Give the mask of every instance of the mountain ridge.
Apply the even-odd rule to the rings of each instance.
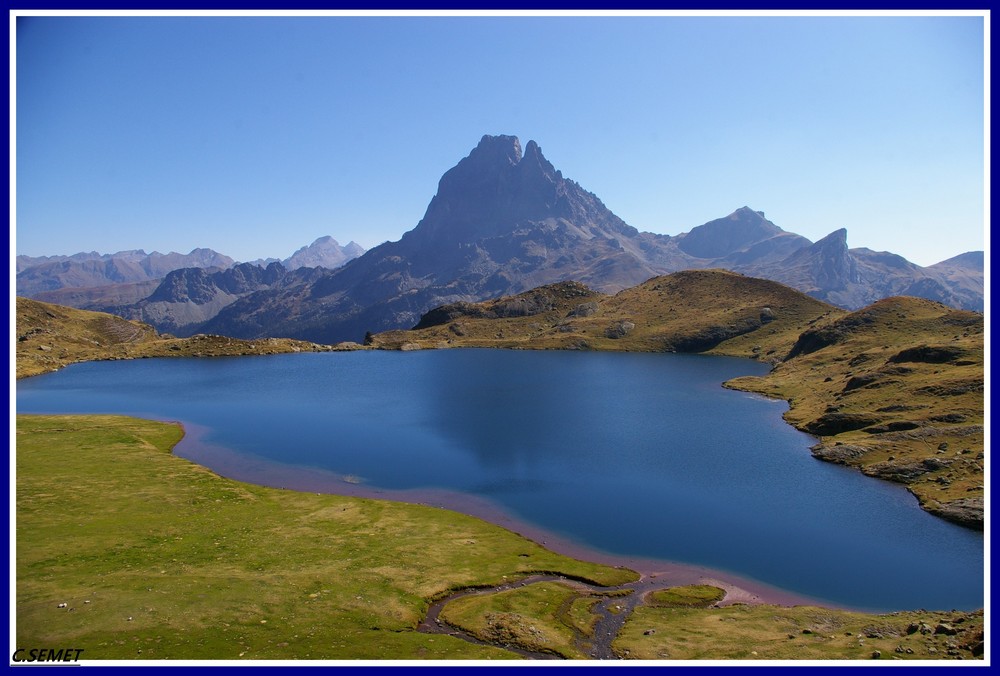
[[[150,281],[164,278],[168,273],[181,269],[226,270],[242,263],[211,249],[199,247],[186,254],[153,252],[148,254],[143,249],[125,250],[110,254],[102,254],[95,251],[68,255],[34,256],[16,255],[16,295],[75,306],[76,302],[86,304],[79,309],[102,309],[111,305],[101,305],[102,291],[87,292],[83,290],[117,285],[119,296],[133,298],[136,303],[149,294],[137,295],[148,288]],[[365,249],[353,241],[342,247],[332,236],[322,236],[295,251],[292,255],[280,262],[288,271],[304,267],[324,267],[333,269],[364,253]],[[265,268],[278,259],[259,259],[250,263]],[[135,294],[123,289],[128,284],[136,284]]]

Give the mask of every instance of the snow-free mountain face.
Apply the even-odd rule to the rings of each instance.
[[[308,289],[290,289],[265,297],[261,294],[233,303],[204,329],[247,336],[266,325],[258,318],[265,316],[283,326],[288,335],[309,335],[311,340],[359,340],[366,332],[413,325],[426,310],[447,302],[480,300],[572,278],[599,290],[616,291],[654,276],[660,263],[647,254],[663,249],[661,258],[672,254],[663,247],[671,238],[639,232],[620,219],[595,196],[557,171],[534,142],[529,142],[522,153],[520,142],[515,136],[484,136],[473,151],[443,176],[422,220],[398,241],[382,244],[336,271],[324,276]]]

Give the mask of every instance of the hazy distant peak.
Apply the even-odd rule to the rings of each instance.
[[[339,267],[362,254],[365,250],[354,242],[345,247],[341,247],[337,241],[330,235],[318,237],[311,245],[301,247],[282,263],[291,271],[303,267],[322,267],[332,269]]]
[[[365,248],[358,244],[352,240],[348,244],[343,247],[344,252],[354,257],[360,256],[366,251]]]

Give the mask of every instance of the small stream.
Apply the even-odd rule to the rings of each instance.
[[[627,595],[611,596],[598,602],[593,608],[599,616],[592,637],[578,632],[577,647],[583,648],[583,643],[589,644],[589,650],[585,650],[592,659],[601,660],[621,659],[612,651],[612,645],[628,618],[649,592],[677,586],[677,581],[659,577],[655,575],[645,575],[637,581],[615,586],[601,586],[558,575],[533,575],[519,580],[491,587],[459,590],[431,604],[425,618],[418,626],[417,630],[424,633],[450,635],[478,645],[488,645],[508,650],[529,659],[549,660],[564,659],[561,655],[550,652],[529,650],[516,645],[486,641],[440,618],[440,613],[448,603],[467,596],[495,594],[541,582],[560,582],[581,591],[596,594],[630,591]],[[727,605],[725,599],[717,605]]]

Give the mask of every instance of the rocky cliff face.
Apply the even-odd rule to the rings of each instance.
[[[160,331],[183,337],[199,332],[203,324],[214,317],[224,308],[240,298],[265,289],[277,288],[291,275],[280,263],[272,263],[266,268],[242,262],[227,270],[211,271],[199,268],[184,268],[170,272],[149,296],[138,302],[127,306],[107,307],[101,309],[124,317],[149,323]]]
[[[866,248],[848,248],[846,229],[840,229],[815,243],[797,250],[782,260],[732,266],[734,270],[775,280],[803,291],[814,297],[847,309],[857,309],[883,298],[900,295],[913,296],[936,301],[956,308],[982,311],[983,307],[982,295],[971,281],[955,270],[964,268],[960,262],[956,267],[920,267],[893,253],[872,251]]]
[[[938,298],[934,299],[955,307],[980,311],[984,311],[984,252],[979,251],[965,253],[926,268],[927,271],[937,275],[949,292],[957,301],[951,302]]]

